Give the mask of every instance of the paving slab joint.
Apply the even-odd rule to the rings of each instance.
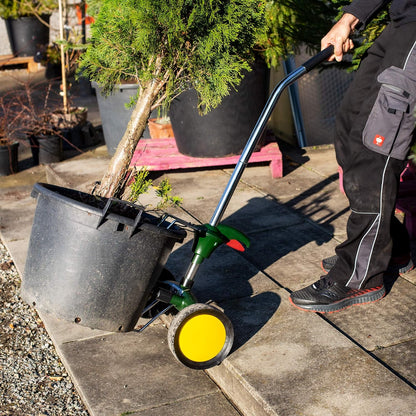
[[[65,179],[63,175],[61,175],[50,165],[45,165],[45,170],[47,183],[54,185],[65,187],[70,187],[70,186],[69,182]]]
[[[231,403],[245,416],[278,416],[274,409],[260,396],[254,387],[250,385],[243,375],[238,373],[234,366],[226,359],[218,366],[205,370],[206,374],[214,381]]]

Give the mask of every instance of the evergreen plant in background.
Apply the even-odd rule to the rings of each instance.
[[[14,19],[27,16],[35,16],[42,21],[42,15],[46,14],[50,14],[58,8],[58,0],[0,0],[0,17],[7,19],[9,18]]]
[[[363,31],[351,35],[355,46],[352,52],[352,59],[350,64],[347,64],[347,71],[353,71],[357,70],[361,60],[368,48],[372,45],[374,41],[382,32],[389,21],[388,9],[383,8],[368,24]],[[335,20],[335,21],[342,16],[342,7],[350,3],[353,0],[331,0],[331,2],[338,10],[338,15]]]
[[[317,52],[320,48],[320,40],[333,24],[338,12],[339,4],[335,1],[311,0],[280,0],[270,1],[266,1],[265,13],[266,25],[261,33],[260,32],[256,47],[262,54],[270,66],[277,67],[281,60],[298,51],[300,45],[305,46],[312,52]]]

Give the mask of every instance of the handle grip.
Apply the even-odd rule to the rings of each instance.
[[[334,46],[330,45],[311,58],[302,65],[306,70],[308,72],[315,67],[332,56],[334,52]]]

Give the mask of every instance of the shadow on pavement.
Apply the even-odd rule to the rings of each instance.
[[[266,270],[271,266],[286,256],[313,242],[319,246],[333,239],[333,227],[329,225],[334,219],[344,214],[345,210],[338,212],[331,211],[327,203],[330,198],[329,192],[325,192],[325,187],[338,180],[338,175],[333,175],[285,203],[270,195],[250,199],[247,204],[226,218],[223,222],[236,228],[248,235],[252,245],[243,253],[236,252],[226,246],[221,246],[203,263],[198,271],[192,291],[200,302],[209,302],[213,300],[224,308],[224,312],[231,320],[235,329],[235,339],[234,350],[242,346],[259,331],[269,321],[281,304],[281,297],[272,290],[283,288],[290,292],[290,280],[273,276]],[[179,281],[185,273],[192,256],[192,242],[188,242],[173,252],[169,258],[167,267]],[[316,222],[309,217],[325,206],[325,214]],[[316,195],[311,202],[300,208],[294,207],[312,195]],[[285,271],[285,275],[290,275],[290,271]]]

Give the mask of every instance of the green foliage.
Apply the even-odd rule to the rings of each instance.
[[[374,41],[382,32],[389,21],[388,10],[382,10],[367,26],[359,36],[359,38],[356,37],[354,40],[355,46],[352,61],[352,65],[350,69],[354,70],[358,69],[359,64],[361,60],[368,48],[372,45]]]
[[[168,206],[180,206],[182,202],[182,198],[171,195],[172,187],[168,179],[166,178],[161,181],[158,186],[153,186],[153,180],[148,179],[149,171],[145,168],[141,168],[135,175],[132,183],[129,189],[129,193],[127,200],[134,203],[139,201],[140,197],[145,194],[148,193],[150,188],[153,187],[155,192],[156,197],[161,201],[157,203],[156,209],[162,209]]]
[[[172,187],[168,179],[164,178],[160,183],[158,187],[156,187],[155,191],[157,196],[161,198],[161,202],[158,206],[158,208],[161,208],[165,206],[170,205],[180,206],[182,202],[182,198],[181,198],[177,196],[173,196],[171,195]]]
[[[44,14],[51,14],[53,10],[58,9],[58,0],[0,0],[0,17],[5,19],[10,18],[16,19],[20,17],[29,16],[40,16]]]
[[[253,46],[264,25],[264,2],[258,0],[92,0],[89,12],[94,14],[95,22],[91,28],[91,41],[81,60],[81,69],[85,75],[96,81],[109,93],[119,83],[130,80],[143,85],[151,80],[164,80],[165,86],[157,101],[168,103],[172,98],[192,85],[200,95],[201,108],[205,111],[218,105],[233,87],[237,86],[242,78],[244,69],[249,69],[249,63],[252,58]]]
[[[349,72],[357,70],[362,59],[366,51],[373,43],[376,38],[381,34],[389,20],[388,10],[384,8],[380,10],[368,24],[363,31],[352,34],[351,38],[353,39],[355,47],[352,52],[352,59],[351,64],[344,65]],[[330,0],[333,5],[338,9],[338,14],[336,20],[341,17],[343,12],[342,9],[345,5],[349,4],[353,0]]]
[[[275,1],[266,1],[265,15],[266,25],[263,31],[259,33],[257,44],[257,48],[264,56],[269,64],[274,67],[279,66],[279,60],[297,51],[300,44],[304,44],[311,49],[316,51],[320,49],[320,40],[331,27],[338,12],[338,5],[331,1],[315,0],[277,0]]]
[[[412,163],[416,165],[416,142],[412,147],[410,151],[409,158],[412,162]]]
[[[320,49],[320,40],[332,26],[343,14],[342,8],[353,0],[277,0],[266,2],[266,28],[259,38],[258,47],[272,66],[277,66],[280,60],[297,51],[299,44],[304,44],[310,49],[316,51]],[[388,11],[385,7],[378,13],[362,32],[352,34],[355,46],[352,52],[352,63],[345,65],[350,72],[357,69],[364,54],[374,41],[382,32],[389,20]]]
[[[152,180],[146,179],[149,173],[145,168],[141,169],[135,174],[134,179],[130,187],[130,194],[128,198],[129,202],[135,202],[139,199],[140,195],[147,193],[149,189],[152,184]]]

